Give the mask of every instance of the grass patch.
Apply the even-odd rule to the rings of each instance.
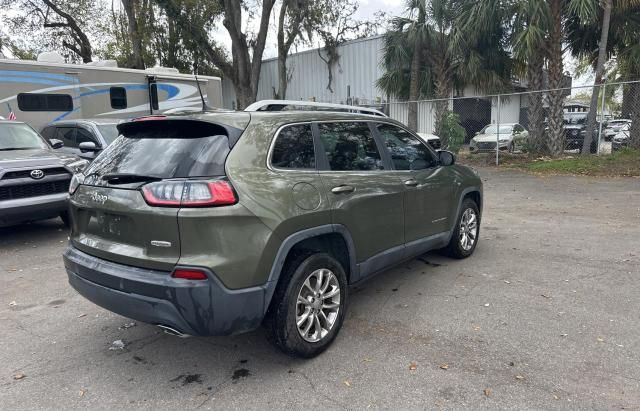
[[[564,174],[614,177],[619,176],[627,176],[640,177],[640,150],[625,149],[609,155],[593,155],[585,156],[577,155],[573,156],[569,155],[557,159],[545,158],[533,158],[523,154],[510,155],[500,153],[500,167],[519,169],[539,174]],[[495,154],[479,154],[475,155],[461,154],[459,163],[473,165],[495,165]]]

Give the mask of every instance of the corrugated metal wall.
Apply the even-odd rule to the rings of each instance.
[[[338,64],[333,67],[332,93],[327,87],[328,83],[328,68],[326,64],[320,57],[317,49],[310,50],[291,55],[287,60],[287,66],[291,73],[291,79],[288,86],[286,98],[292,100],[315,100],[321,102],[346,103],[347,99],[347,91],[350,86],[350,97],[356,102],[363,104],[384,100],[384,95],[375,85],[377,79],[384,73],[379,64],[382,58],[383,36],[376,36],[363,39],[353,40],[345,43],[338,48],[338,52],[341,56]],[[258,92],[258,100],[273,98],[274,90],[278,88],[277,68],[277,59],[268,59],[263,62]],[[224,107],[234,108],[232,104],[235,99],[235,95],[231,81],[223,80],[223,91]]]

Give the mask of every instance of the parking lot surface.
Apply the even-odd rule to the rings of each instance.
[[[262,330],[235,337],[182,339],[163,334],[159,329],[112,314],[84,300],[68,284],[60,255],[68,240],[63,225],[55,220],[0,230],[0,403],[2,409],[74,409],[78,408],[207,409],[376,409],[508,409],[583,408],[602,409],[640,408],[640,179],[594,179],[579,177],[539,177],[513,172],[482,169],[485,186],[485,207],[478,248],[472,258],[456,261],[430,253],[384,273],[351,293],[349,311],[341,332],[329,351],[312,360],[295,360],[280,353],[265,341]]]

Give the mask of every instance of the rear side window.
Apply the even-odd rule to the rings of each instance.
[[[276,141],[273,149],[271,161],[273,167],[285,169],[315,169],[315,153],[313,143],[312,129],[310,124],[303,124],[301,125],[293,125],[283,128],[276,137]]]
[[[115,109],[123,109],[127,108],[127,100],[126,89],[123,87],[110,87],[110,97],[111,107]]]
[[[380,170],[385,169],[374,139],[367,123],[363,122],[342,122],[338,123],[319,123],[319,135],[325,151],[329,165],[331,170],[338,171],[355,171]]]
[[[88,176],[92,174],[101,175],[115,173],[139,174],[165,178],[207,177],[225,175],[224,164],[230,150],[228,138],[224,128],[215,124],[200,121],[178,120],[157,120],[123,124],[120,128],[122,137],[117,139],[104,150],[91,164],[84,173]]]
[[[73,111],[73,100],[71,96],[67,94],[49,94],[27,93],[20,93],[17,97],[19,109],[24,112],[33,111]]]

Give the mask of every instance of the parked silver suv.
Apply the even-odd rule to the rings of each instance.
[[[50,145],[28,125],[21,122],[0,120],[0,227],[37,220],[60,217],[67,223],[67,193],[72,174],[85,168],[88,162],[72,155],[67,155],[56,151],[64,145],[60,141],[52,140]]]

